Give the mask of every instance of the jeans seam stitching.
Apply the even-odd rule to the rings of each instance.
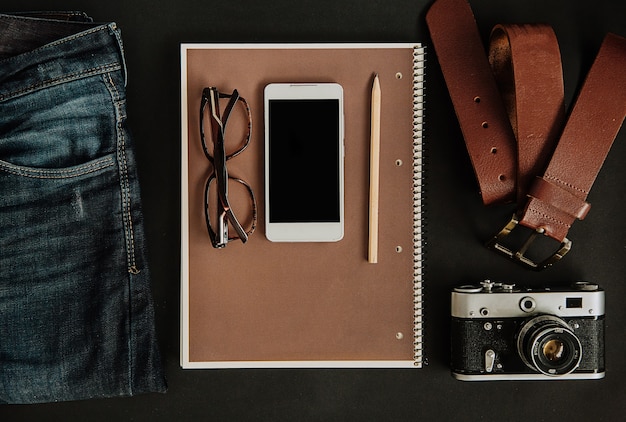
[[[122,111],[120,106],[121,96],[110,74],[108,73],[103,75],[104,82],[111,96],[115,110],[115,115],[117,135],[117,147],[118,167],[122,210],[122,217],[127,254],[127,271],[129,274],[129,284],[132,279],[132,276],[139,273],[136,264],[134,252],[134,240],[130,199],[130,189],[128,177],[128,169],[127,160],[125,152],[125,137],[122,125]],[[133,336],[132,322],[133,314],[133,296],[130,283],[129,286],[128,318],[127,322],[128,336],[128,388],[131,395],[133,394],[134,379],[133,362],[133,344],[132,340]]]
[[[55,85],[67,82],[73,80],[118,70],[122,67],[117,63],[111,63],[109,64],[103,65],[68,74],[63,76],[46,80],[29,86],[20,90],[10,92],[6,94],[0,94],[0,101],[4,101],[24,94],[33,90],[42,89]]]
[[[20,176],[38,179],[67,179],[86,175],[114,165],[113,158],[107,157],[90,164],[72,169],[44,169],[26,168],[8,163],[0,162],[0,169],[8,173]]]
[[[123,128],[121,126],[121,111],[118,104],[120,96],[116,86],[111,77],[110,74],[106,74],[105,80],[115,105],[116,113],[117,145],[117,152],[119,164],[120,181],[120,185],[122,200],[122,214],[124,223],[127,251],[127,259],[128,271],[132,273],[137,273],[136,262],[134,252],[134,235],[132,221],[128,174],[128,167],[125,149],[125,140]]]

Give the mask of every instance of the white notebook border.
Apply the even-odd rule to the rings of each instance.
[[[181,75],[181,299],[180,364],[183,369],[235,369],[260,368],[423,368],[423,303],[422,291],[423,275],[422,264],[423,232],[421,203],[422,199],[423,121],[424,100],[423,87],[425,64],[425,46],[421,43],[252,43],[180,43]],[[216,49],[341,49],[343,48],[383,49],[396,48],[404,49],[409,48],[414,49],[414,126],[413,130],[414,146],[414,157],[413,168],[415,176],[419,176],[414,188],[414,259],[416,264],[414,270],[414,360],[377,360],[373,361],[359,360],[350,360],[332,361],[328,360],[298,361],[190,361],[189,338],[189,297],[189,250],[188,233],[189,229],[188,212],[188,143],[187,70],[187,52],[191,50]]]

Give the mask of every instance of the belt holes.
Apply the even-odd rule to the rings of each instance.
[[[500,174],[498,177],[499,181],[503,182],[504,181],[506,180],[506,176],[504,174]]]
[[[486,121],[482,123],[482,127],[485,128],[485,129],[489,127],[488,121],[487,123]]]
[[[477,97],[474,97],[473,101],[478,104],[479,103],[481,102],[481,98],[479,96],[475,96]]]
[[[497,153],[497,149],[496,147],[492,147],[490,151],[492,153],[490,154],[495,154]]]

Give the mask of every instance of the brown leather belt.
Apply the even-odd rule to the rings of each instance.
[[[529,267],[540,269],[553,264],[569,251],[571,243],[566,236],[574,221],[585,217],[591,206],[585,201],[626,115],[626,39],[613,34],[607,34],[566,122],[563,95],[563,80],[558,43],[552,29],[546,25],[496,25],[491,34],[489,57],[485,53],[472,11],[466,0],[436,0],[427,13],[426,19],[436,52],[460,125],[485,205],[517,201],[519,210],[509,223],[486,245]],[[537,235],[545,235],[561,243],[556,253],[538,262],[525,254]],[[501,243],[518,224],[532,230],[530,237],[514,250]]]

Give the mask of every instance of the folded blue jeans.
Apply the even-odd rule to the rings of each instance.
[[[35,14],[23,16],[0,14],[0,403],[32,403],[134,395],[147,392],[164,392],[166,387],[156,340],[149,271],[145,258],[143,223],[135,161],[126,121],[126,71],[120,31],[115,24],[97,24],[81,13]]]

